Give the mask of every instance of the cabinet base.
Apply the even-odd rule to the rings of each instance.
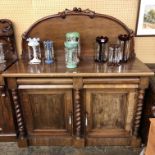
[[[136,148],[140,147],[141,141],[141,139],[134,137],[130,137],[126,138],[87,138],[86,141],[86,145],[89,146],[133,146],[131,147]]]
[[[27,139],[28,145],[31,146],[72,146],[73,142],[72,137],[58,136],[28,136]]]
[[[0,134],[0,142],[13,142],[17,141],[16,134]]]

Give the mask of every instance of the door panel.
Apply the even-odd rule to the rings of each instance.
[[[92,109],[92,114],[94,117],[93,116],[92,126],[93,128],[100,129],[104,128],[105,129],[120,128],[124,128],[125,121],[126,115],[126,94],[120,94],[116,93],[111,94],[107,93],[92,93],[91,99],[91,103],[93,108]],[[113,113],[110,112],[113,111]],[[116,97],[113,97],[114,96]]]
[[[130,136],[132,132],[132,121],[134,114],[134,109],[135,107],[137,94],[135,89],[120,89],[116,88],[118,89],[90,89],[86,89],[86,109],[88,121],[88,125],[86,128],[87,132],[86,133],[88,137],[123,137]]]
[[[65,127],[65,123],[64,119],[65,117],[65,113],[64,108],[65,110],[65,106],[63,102],[63,101],[65,98],[64,94],[53,94],[49,95],[45,94],[37,95],[39,94],[29,94],[29,98],[30,104],[29,102],[32,112],[33,110],[33,125],[34,129],[64,129]],[[44,115],[43,116],[43,117],[40,116]]]
[[[45,137],[42,140],[45,144],[46,143],[48,142],[44,139],[48,139],[53,138],[50,136],[60,136],[71,137],[72,133],[72,103],[72,89],[37,89],[31,89],[21,89],[20,92],[21,105],[23,110],[24,119],[26,123],[26,127],[28,135],[31,137],[31,136],[36,136],[35,138],[33,137],[33,142],[36,137],[36,141],[37,141],[37,135],[39,140],[40,136]],[[50,141],[51,144],[54,141]],[[39,142],[40,143],[41,139]]]

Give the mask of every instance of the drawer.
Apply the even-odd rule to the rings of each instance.
[[[72,78],[17,78],[17,84],[20,85],[20,84],[25,85],[31,85],[31,84],[35,85],[42,84],[40,85],[45,84],[43,85],[50,84],[72,84],[73,82]]]

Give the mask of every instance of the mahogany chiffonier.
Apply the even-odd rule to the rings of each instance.
[[[96,13],[88,9],[84,10],[75,8],[72,10],[66,10],[57,14],[43,18],[36,22],[23,34],[22,43],[22,59],[17,62],[2,74],[8,85],[8,89],[11,91],[13,107],[16,115],[18,142],[20,147],[31,145],[48,145],[71,146],[81,147],[84,146],[91,146],[118,145],[138,147],[140,144],[139,129],[145,90],[148,86],[148,78],[154,74],[139,60],[135,58],[134,49],[134,37],[131,41],[131,49],[132,55],[129,61],[118,66],[110,66],[106,63],[97,63],[93,61],[94,49],[94,45],[96,36],[104,35],[109,37],[111,43],[116,42],[118,34],[129,34],[133,35],[132,31],[123,23],[113,17]],[[43,59],[41,64],[29,64],[27,57],[28,53],[27,40],[30,37],[39,37],[41,41],[46,40],[53,40],[56,60],[54,64],[45,64]],[[65,33],[74,31],[79,32],[81,41],[81,55],[80,62],[77,68],[68,70],[65,66],[65,54],[64,49]],[[42,55],[44,51],[41,44]]]
[[[17,56],[15,40],[13,27],[11,21],[7,19],[0,19],[0,36],[1,50],[4,50],[4,54],[6,62],[2,63],[0,63],[0,141],[15,141],[16,139],[16,134],[14,124],[13,113],[11,105],[11,102],[9,97],[9,93],[4,81],[2,77],[2,72],[6,70],[10,66],[17,60]],[[0,54],[2,56],[3,56],[1,52]],[[2,59],[1,57],[0,59]]]

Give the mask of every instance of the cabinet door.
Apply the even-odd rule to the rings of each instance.
[[[134,111],[136,103],[137,93],[136,89],[128,88],[119,88],[122,86],[118,85],[117,86],[113,85],[113,89],[107,88],[112,86],[105,85],[103,88],[94,88],[89,88],[85,90],[86,94],[85,98],[86,116],[86,128],[86,133],[87,145],[130,145],[130,140],[132,133],[132,126],[134,114]]]
[[[60,89],[30,89],[20,90],[20,96],[22,109],[23,111],[24,119],[26,123],[26,127],[28,135],[30,145],[68,145],[66,144],[71,145],[72,135],[72,89],[62,89],[58,88]]]
[[[7,92],[4,92],[2,88],[0,91],[0,141],[10,141],[15,140],[16,135],[15,133],[14,124],[12,110],[10,100]]]

